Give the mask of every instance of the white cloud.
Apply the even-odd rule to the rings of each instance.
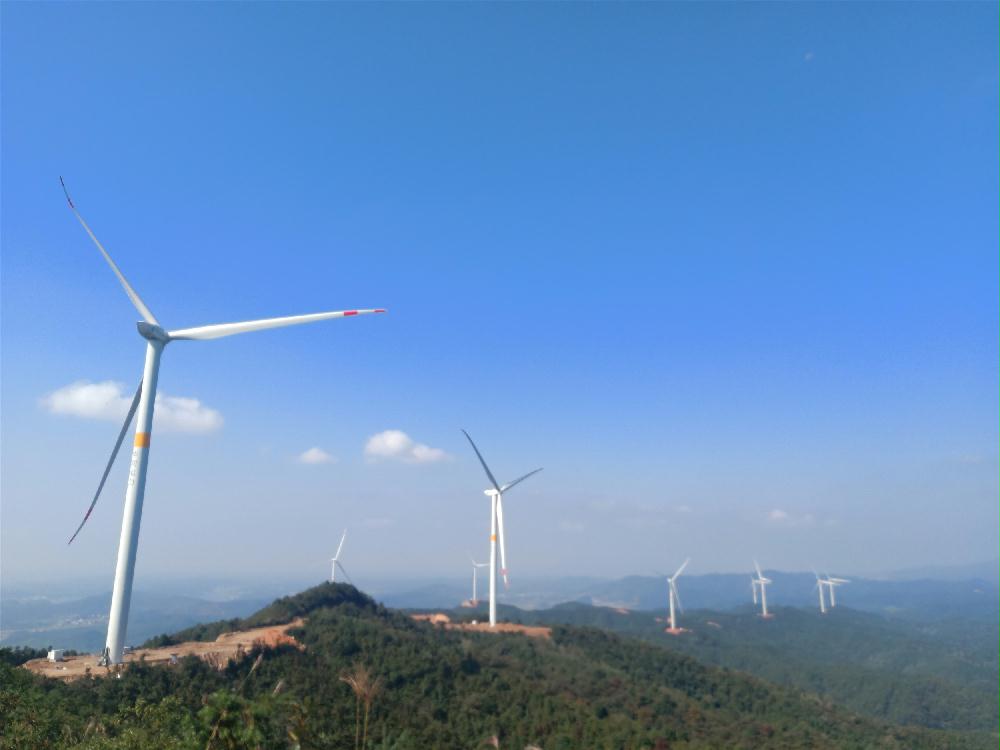
[[[581,533],[584,531],[585,527],[582,522],[573,520],[561,520],[558,525],[560,531],[571,533]]]
[[[784,510],[775,508],[771,510],[766,517],[768,522],[777,525],[803,527],[801,526],[815,526],[816,520],[812,514],[807,513],[800,516],[795,516]]]
[[[78,381],[44,396],[40,401],[42,407],[53,414],[116,422],[122,422],[126,416],[134,394],[125,390],[123,384],[113,381],[94,382]],[[154,429],[170,432],[205,433],[215,431],[223,426],[223,418],[219,412],[204,405],[196,398],[171,396],[164,393],[157,393],[154,411]]]
[[[446,460],[450,457],[445,451],[416,442],[405,433],[398,430],[387,430],[376,434],[369,438],[365,446],[364,452],[366,457],[369,461],[376,461],[381,459],[401,461],[407,463],[428,463]]]
[[[335,458],[319,447],[317,446],[309,449],[300,454],[296,459],[299,463],[311,465],[331,463],[335,461]]]
[[[691,506],[682,504],[674,507],[674,511],[678,513],[687,514],[693,512]]]

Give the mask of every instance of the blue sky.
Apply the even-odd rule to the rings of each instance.
[[[112,575],[127,461],[121,458],[87,530],[67,549],[118,431],[112,402],[104,420],[53,412],[52,394],[82,381],[134,390],[144,356],[132,307],[61,199],[58,177],[64,174],[79,208],[161,322],[176,327],[333,309],[385,306],[390,314],[203,342],[172,343],[163,357],[160,392],[197,401],[172,403],[181,430],[155,429],[137,577],[213,571],[266,575],[324,568],[342,527],[350,527],[351,572],[401,576],[463,574],[467,552],[485,553],[488,516],[483,477],[458,428],[468,428],[502,478],[542,465],[546,470],[507,499],[511,575],[647,573],[692,556],[692,572],[745,569],[755,555],[768,567],[863,572],[997,557],[998,65],[996,8],[988,4],[4,4],[2,9],[2,562],[7,580]],[[384,456],[365,456],[369,438],[393,429],[438,452]],[[316,446],[335,460],[305,465],[295,458]]]

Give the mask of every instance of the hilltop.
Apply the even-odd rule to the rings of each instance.
[[[981,748],[996,746],[995,735],[896,726],[860,716],[789,687],[773,685],[752,676],[704,664],[651,643],[596,628],[553,625],[550,639],[445,630],[382,607],[348,584],[323,584],[291,597],[282,598],[244,620],[210,623],[155,640],[162,645],[177,640],[212,640],[224,631],[305,619],[302,626],[288,631],[305,649],[285,645],[255,649],[220,669],[191,656],[174,666],[131,665],[119,679],[81,679],[67,685],[2,665],[0,747],[165,748],[204,748],[214,733],[214,746],[344,748],[355,746],[355,698],[339,677],[361,663],[383,680],[384,690],[374,701],[370,735],[377,748],[473,747],[496,735],[501,747],[612,748]]]

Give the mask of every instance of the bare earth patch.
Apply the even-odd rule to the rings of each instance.
[[[433,614],[415,614],[410,616],[415,620],[429,622],[449,630],[458,630],[472,632],[497,633],[520,633],[530,637],[544,638],[548,639],[551,635],[551,628],[542,626],[527,626],[510,623],[499,623],[491,628],[487,622],[467,623],[452,623],[449,617],[441,612]]]
[[[289,629],[300,627],[304,621],[301,617],[287,624],[262,627],[220,634],[215,641],[193,641],[160,648],[138,649],[125,656],[125,665],[141,661],[153,665],[169,664],[185,656],[196,656],[221,669],[231,660],[238,660],[255,646],[275,647],[284,644],[292,645],[302,650],[303,646],[286,633]],[[66,657],[63,662],[50,662],[46,659],[37,659],[26,662],[23,667],[37,674],[63,680],[71,680],[86,676],[102,677],[115,672],[98,665],[99,654]]]

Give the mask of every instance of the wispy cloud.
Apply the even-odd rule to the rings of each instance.
[[[386,430],[370,437],[365,445],[364,454],[369,461],[390,460],[419,464],[437,462],[446,460],[451,457],[445,451],[416,442],[404,432],[397,430]]]
[[[559,522],[558,526],[560,531],[571,533],[582,533],[585,529],[585,525],[580,521],[564,519]]]
[[[299,455],[296,459],[298,463],[310,465],[325,464],[334,462],[335,458],[320,447],[316,446],[308,449]]]
[[[81,380],[58,389],[40,399],[41,406],[53,414],[116,422],[123,421],[128,412],[134,393],[127,391],[122,383],[111,381],[93,382]],[[224,419],[219,412],[204,405],[196,398],[172,396],[159,392],[156,397],[154,412],[154,428],[161,431],[192,433],[206,433],[221,429]]]
[[[776,508],[768,512],[766,516],[767,522],[773,525],[780,526],[813,526],[816,522],[815,517],[811,514],[794,515],[782,509]]]

